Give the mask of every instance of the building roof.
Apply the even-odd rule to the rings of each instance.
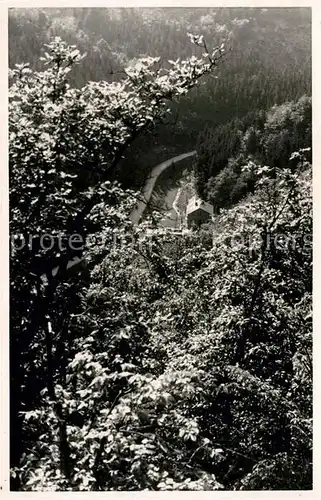
[[[189,201],[187,206],[186,213],[188,215],[198,210],[201,210],[208,213],[211,216],[213,216],[214,210],[213,206],[209,203],[204,201],[200,198],[197,196],[193,196]]]

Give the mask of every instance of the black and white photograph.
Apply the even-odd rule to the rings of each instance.
[[[312,9],[308,7],[151,7],[26,7],[8,7],[8,128],[10,295],[9,358],[10,490],[15,492],[278,491],[313,490],[313,372],[312,257],[313,251],[312,144]]]

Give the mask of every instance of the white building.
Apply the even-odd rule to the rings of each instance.
[[[214,214],[214,210],[213,206],[209,203],[202,200],[197,196],[194,196],[189,200],[186,211],[187,224],[189,228],[194,224],[198,226],[205,222],[209,222],[212,218]]]

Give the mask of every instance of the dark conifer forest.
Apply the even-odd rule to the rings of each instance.
[[[9,8],[9,163],[10,185],[10,436],[11,489],[22,491],[222,490],[307,490],[312,488],[312,185],[311,10],[307,8]],[[184,226],[186,207],[182,200],[193,195],[212,205],[214,215],[203,225]],[[174,214],[174,232],[165,221]]]

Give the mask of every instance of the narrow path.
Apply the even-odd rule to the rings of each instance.
[[[172,205],[174,210],[176,214],[176,221],[177,219],[176,225],[178,224],[179,228],[178,226],[179,230],[181,227],[180,227],[182,222],[181,219],[181,214],[178,208],[177,203],[179,199],[182,189],[181,185],[178,189],[177,193]]]
[[[142,216],[149,202],[152,195],[155,184],[160,174],[169,167],[174,164],[186,158],[194,156],[198,153],[195,150],[190,152],[182,154],[165,161],[154,167],[143,189],[142,194],[142,200],[138,203],[136,207],[132,212],[130,216],[131,220],[134,224],[137,224]]]

